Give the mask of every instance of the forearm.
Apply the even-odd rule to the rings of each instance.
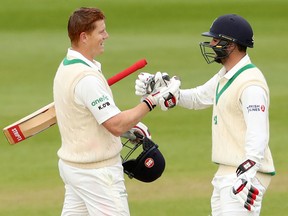
[[[178,105],[185,108],[198,110],[196,109],[204,109],[209,107],[213,105],[215,93],[215,87],[218,81],[218,75],[216,74],[209,80],[204,84],[195,88],[187,89],[180,90],[179,104]]]
[[[124,133],[129,130],[139,122],[140,122],[143,117],[150,111],[147,105],[143,102],[134,107],[134,108],[123,111],[116,115],[112,117],[103,123],[102,124],[106,129],[114,135],[116,136],[120,136]]]
[[[180,94],[179,101],[178,105],[184,108],[191,109],[195,109],[195,110],[208,108],[209,107],[213,105],[213,100],[210,95],[208,95],[199,91],[200,86],[199,88],[194,88],[190,89],[180,90]]]

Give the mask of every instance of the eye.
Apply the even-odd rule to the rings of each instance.
[[[211,46],[217,45],[219,43],[219,39],[213,38],[210,43]]]

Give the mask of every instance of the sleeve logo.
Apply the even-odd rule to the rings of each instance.
[[[92,106],[96,106],[96,105],[101,103],[102,104],[104,102],[109,100],[107,96],[105,95],[103,95],[103,96],[94,100],[91,104]]]
[[[265,109],[265,105],[249,105],[247,108],[248,113],[251,112],[259,112],[260,111],[265,112],[266,108]]]
[[[106,107],[109,106],[110,106],[110,104],[108,96],[104,95],[103,96],[94,100],[91,104],[93,106],[94,106],[98,105],[98,109],[101,110]]]

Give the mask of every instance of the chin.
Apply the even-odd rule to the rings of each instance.
[[[103,46],[100,50],[99,48],[99,52],[100,54],[104,52],[104,51],[105,50]]]
[[[100,50],[95,53],[95,56],[101,55],[104,51],[104,49],[102,50]]]

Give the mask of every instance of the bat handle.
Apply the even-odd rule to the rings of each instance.
[[[107,80],[107,81],[109,85],[110,86],[124,78],[132,73],[133,73],[138,70],[144,67],[147,63],[148,62],[144,59],[142,59],[136,62],[132,65],[124,70],[115,75]]]

